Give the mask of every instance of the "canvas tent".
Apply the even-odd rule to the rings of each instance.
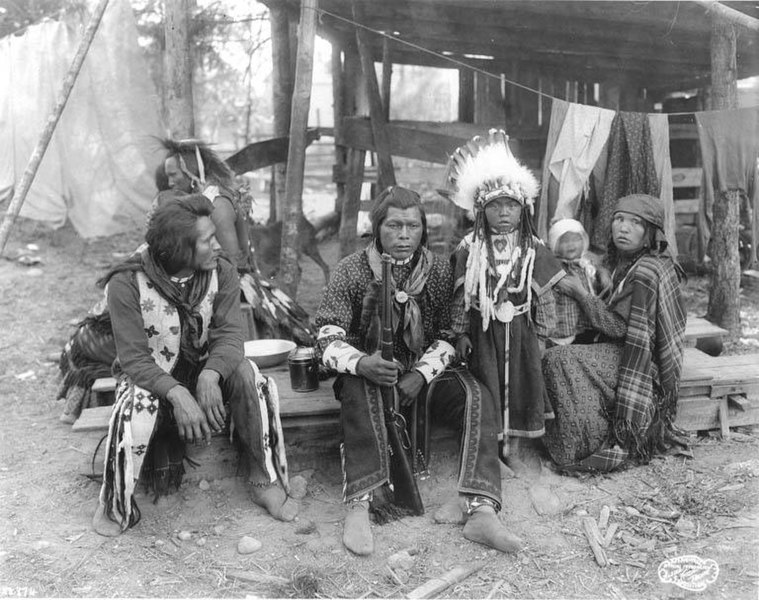
[[[141,225],[155,191],[153,173],[160,156],[160,147],[155,138],[162,134],[156,95],[137,41],[137,32],[132,11],[127,0],[111,0],[46,153],[19,214],[58,227],[69,219],[79,234],[85,238],[115,234]],[[4,208],[18,183],[54,105],[63,80],[74,56],[87,19],[73,15],[62,21],[48,21],[29,27],[20,35],[10,35],[0,40],[0,207]]]

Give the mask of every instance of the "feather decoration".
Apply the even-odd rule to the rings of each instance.
[[[450,158],[445,178],[446,189],[442,193],[460,207],[470,211],[483,206],[489,201],[498,197],[509,197],[518,201],[524,206],[532,207],[539,191],[539,182],[528,168],[519,163],[512,153],[508,143],[509,137],[503,130],[491,129],[486,138],[477,136],[455,150]]]

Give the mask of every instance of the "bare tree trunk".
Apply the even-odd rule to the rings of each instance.
[[[282,243],[278,281],[283,290],[294,298],[296,296],[301,274],[299,262],[299,224],[303,213],[302,206],[303,183],[307,142],[306,135],[310,102],[317,17],[317,0],[302,0],[301,7],[295,78],[290,124],[286,185],[286,209],[284,213]]]
[[[194,137],[195,132],[192,83],[193,79],[190,26],[191,9],[194,4],[192,0],[171,0],[164,2],[166,50],[166,101],[168,125],[171,135],[176,138]]]
[[[740,272],[738,227],[739,223],[739,194],[736,189],[723,193],[714,189],[715,198],[711,236],[711,248],[712,270],[707,319],[726,329],[736,336],[740,333]],[[711,51],[712,109],[720,110],[737,108],[736,53],[736,33],[733,25],[721,18],[712,18]]]
[[[730,331],[732,335],[738,335],[740,331],[740,267],[738,249],[739,204],[739,190],[731,190],[716,195],[713,210],[713,222],[711,240],[712,273],[707,316],[708,320]]]
[[[272,3],[269,7],[272,45],[272,59],[273,63],[272,80],[274,127],[274,137],[284,137],[289,134],[290,124],[290,113],[293,95],[293,76],[292,71],[289,16],[285,7],[279,4]],[[282,217],[286,198],[286,163],[277,163],[272,168],[272,188],[269,219],[271,223]]]

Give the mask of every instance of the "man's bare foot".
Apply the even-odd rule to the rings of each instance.
[[[99,502],[92,520],[92,524],[94,529],[99,535],[107,537],[116,537],[122,533],[121,526],[117,523],[109,518],[105,511],[105,507],[101,504]]]
[[[369,555],[374,551],[373,538],[370,527],[368,511],[369,507],[369,501],[352,501],[347,504],[344,525],[343,542],[347,549],[358,555]]]
[[[466,520],[466,503],[465,499],[457,495],[456,497],[449,500],[445,503],[434,513],[433,518],[434,522],[440,524],[463,524]]]
[[[278,520],[286,522],[294,520],[298,513],[298,505],[296,501],[288,496],[279,484],[275,484],[263,486],[258,486],[254,484],[251,487],[250,495],[253,502],[267,510],[271,516]]]
[[[470,515],[464,527],[463,534],[466,539],[476,542],[506,553],[515,553],[522,549],[522,542],[520,538],[508,532],[504,525],[500,522],[494,509],[488,506],[482,506]]]

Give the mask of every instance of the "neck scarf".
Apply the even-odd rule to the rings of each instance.
[[[401,314],[403,311],[403,339],[409,350],[417,356],[422,355],[424,348],[424,331],[421,313],[418,300],[424,289],[432,267],[432,256],[429,250],[422,246],[417,260],[406,282],[402,286],[397,286],[394,277],[391,281],[391,287],[393,299],[392,313],[393,317],[393,331],[397,331],[400,321]],[[366,248],[366,253],[368,262],[376,281],[382,282],[382,259],[375,242]]]
[[[206,294],[211,280],[212,271],[197,271],[182,290],[179,285],[172,282],[171,278],[161,266],[155,262],[146,247],[140,254],[140,264],[143,271],[158,293],[173,305],[178,311],[181,327],[180,356],[194,367],[198,365],[204,353],[200,339],[202,334],[203,324],[202,318],[198,308]]]

